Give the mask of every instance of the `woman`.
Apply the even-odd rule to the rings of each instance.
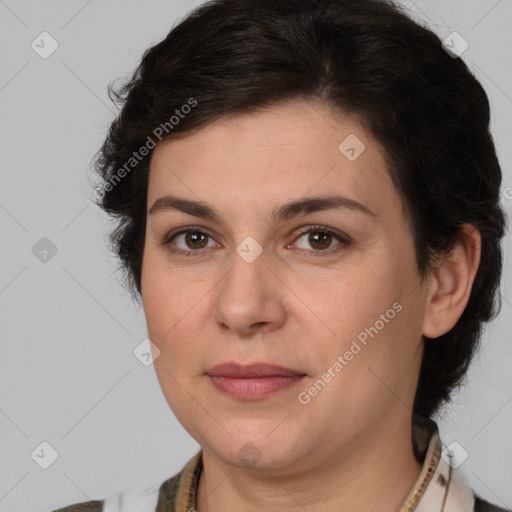
[[[489,128],[489,102],[483,89],[460,58],[447,51],[435,34],[412,21],[397,6],[376,0],[280,0],[221,0],[202,5],[174,28],[164,40],[147,51],[133,79],[116,94],[122,108],[97,159],[99,206],[121,220],[112,238],[135,298],[142,298],[155,368],[164,396],[180,422],[202,449],[176,476],[149,489],[67,507],[61,511],[209,511],[316,510],[443,511],[503,510],[479,498],[457,472],[457,453],[444,450],[433,417],[463,378],[478,346],[481,324],[493,317],[502,264],[499,244],[504,232],[504,217],[499,205],[501,172]]]

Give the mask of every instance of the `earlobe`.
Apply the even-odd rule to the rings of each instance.
[[[451,330],[460,318],[467,304],[480,262],[481,250],[481,237],[479,231],[473,226],[469,224],[464,224],[459,229],[458,237],[452,251],[440,259],[430,278],[430,287],[427,298],[426,308],[422,331],[423,335],[428,338],[436,338]]]

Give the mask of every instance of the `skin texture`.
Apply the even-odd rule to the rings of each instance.
[[[410,424],[425,335],[434,338],[450,330],[464,310],[479,262],[481,241],[477,231],[467,226],[453,252],[437,264],[437,270],[422,283],[417,269],[410,225],[386,170],[383,147],[354,120],[320,102],[293,101],[254,113],[226,117],[179,140],[162,141],[154,150],[150,166],[148,212],[157,199],[168,194],[209,204],[218,211],[221,221],[200,218],[175,210],[148,213],[142,276],[142,296],[150,340],[161,351],[154,364],[163,394],[178,419],[203,448],[204,470],[199,483],[197,510],[283,510],[348,511],[370,509],[395,512],[421,472],[412,450]],[[307,374],[298,385],[262,400],[240,401],[218,391],[205,373],[212,366],[231,360],[243,364],[263,362],[281,365]],[[375,216],[348,209],[332,209],[302,214],[274,224],[269,212],[288,201],[334,194],[345,196],[366,206]],[[359,334],[374,325],[395,304],[401,307],[352,357],[306,404],[299,402],[298,393],[307,392],[350,348]],[[365,144],[365,150],[352,162],[337,147],[352,133]],[[249,264],[235,249],[249,236],[256,240],[263,252]],[[185,226],[194,226],[208,237],[188,240],[183,234],[162,245]],[[317,227],[299,237],[299,229],[316,225],[328,227],[351,239],[348,245]],[[183,250],[184,254],[171,253],[172,248]]]

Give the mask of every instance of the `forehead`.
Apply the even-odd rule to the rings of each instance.
[[[283,202],[283,198],[294,198],[340,192],[358,201],[374,203],[375,210],[397,207],[397,195],[386,169],[385,152],[379,143],[355,120],[323,104],[300,101],[295,101],[266,108],[257,112],[226,116],[195,132],[178,139],[165,140],[158,144],[151,157],[148,204],[167,192],[210,202],[222,201],[228,197],[233,205],[250,203],[258,209],[268,205]]]

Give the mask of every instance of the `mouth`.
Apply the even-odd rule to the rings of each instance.
[[[249,365],[243,365],[233,362],[229,362],[214,367],[206,371],[207,375],[216,389],[221,392],[239,400],[261,400],[280,391],[291,388],[299,383],[307,374],[281,366],[262,363],[256,363]]]

